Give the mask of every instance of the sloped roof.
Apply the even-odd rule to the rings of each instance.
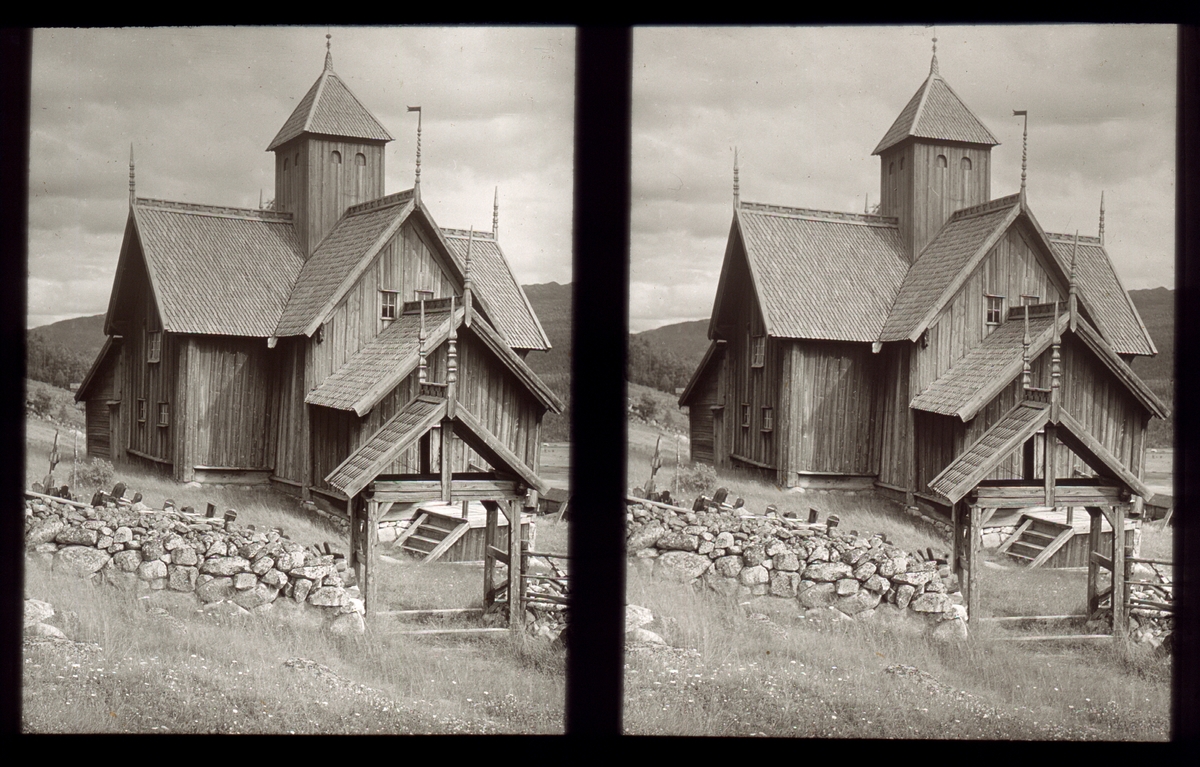
[[[420,314],[402,313],[384,330],[306,396],[305,403],[345,410],[353,410],[359,416],[365,415],[383,396],[413,371],[419,363]],[[430,353],[448,337],[450,326],[449,310],[433,311],[426,309],[426,353]],[[460,307],[455,313],[455,324],[461,323],[463,311]]]
[[[108,335],[99,352],[74,395],[74,402],[84,401],[94,381],[98,380],[98,374],[111,358],[110,354],[115,356],[123,340],[121,336]]]
[[[497,241],[490,232],[474,232],[471,248],[472,279],[480,291],[486,295],[491,319],[498,330],[512,348],[548,350],[551,345],[523,291],[517,281]],[[465,264],[469,231],[442,227],[441,231],[455,256]]]
[[[317,321],[329,302],[340,296],[340,288],[352,282],[358,267],[366,262],[385,245],[412,210],[412,189],[371,202],[351,207],[318,246],[301,270],[274,330],[276,336],[307,334],[310,324]]]
[[[777,337],[853,341],[876,341],[908,266],[895,218],[823,211],[744,202],[735,210],[735,224],[741,232],[753,281],[769,335]]]
[[[379,122],[362,104],[332,70],[330,61],[327,57],[325,68],[286,121],[266,150],[271,151],[303,133],[308,133],[387,142],[394,139]]]
[[[1076,264],[1076,278],[1079,289],[1088,297],[1093,319],[1118,354],[1153,355],[1157,353],[1147,329],[1113,267],[1111,260],[1097,237],[1080,236]],[[1061,267],[1069,274],[1074,244],[1074,235],[1047,232],[1046,236]]]
[[[1025,400],[1020,402],[1006,413],[957,458],[952,462],[929,483],[930,489],[955,503],[969,492],[998,465],[1048,422],[1050,414],[1050,404]]]
[[[969,421],[994,395],[990,389],[1002,390],[1014,377],[1022,372],[1024,321],[1012,316],[998,327],[978,346],[972,350],[910,402],[912,408],[940,414],[960,417],[964,421]],[[1045,313],[1036,315],[1031,311],[1029,322],[1031,343],[1030,356],[1031,362],[1052,343],[1053,316]],[[1060,333],[1067,325],[1069,319],[1064,312],[1059,315]]]
[[[444,418],[446,413],[446,400],[423,395],[419,395],[408,402],[391,418],[387,421],[357,450],[349,456],[324,479],[331,485],[351,498],[360,491],[380,473],[399,455]]]
[[[261,337],[271,336],[304,261],[289,213],[211,206],[138,198],[132,208],[132,215],[160,312],[163,328],[168,332]]]
[[[959,283],[968,276],[966,269],[984,256],[1021,211],[1018,194],[960,210],[954,213],[909,269],[878,337],[880,341],[914,340],[922,325],[951,296]]]
[[[872,154],[877,155],[910,137],[961,142],[994,146],[1000,143],[957,95],[936,70],[936,63],[929,76],[921,85],[889,129]]]

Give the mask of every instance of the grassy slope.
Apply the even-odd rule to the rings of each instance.
[[[569,407],[561,414],[547,413],[543,421],[542,432],[542,441],[557,442],[569,440],[570,430],[571,374],[571,334],[572,286],[553,283],[522,286],[551,344],[551,350],[547,352],[531,351],[525,360],[539,376]]]

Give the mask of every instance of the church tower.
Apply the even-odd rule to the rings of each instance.
[[[915,261],[952,213],[962,208],[990,201],[990,150],[999,143],[939,74],[935,40],[929,75],[902,111],[872,154],[881,156],[880,215],[897,217],[910,263]]]
[[[266,149],[276,154],[275,183],[275,210],[294,213],[295,230],[307,259],[348,207],[384,196],[384,146],[393,138],[350,91],[333,70],[328,35],[324,70]]]

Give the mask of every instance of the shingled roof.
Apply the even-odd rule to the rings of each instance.
[[[1113,268],[1112,263],[1099,239],[1095,237],[1080,236],[1076,264],[1076,278],[1078,287],[1088,298],[1093,320],[1118,354],[1155,355],[1157,351],[1150,336],[1131,299]],[[1046,236],[1061,267],[1069,274],[1075,236],[1047,232]]]
[[[278,319],[304,262],[294,231],[291,214],[138,198],[130,212],[160,311],[163,329],[170,332],[258,337],[272,336]]]
[[[492,233],[475,231],[471,248],[472,278],[480,291],[486,295],[491,319],[510,347],[521,349],[549,350],[551,345],[527,298],[517,281],[498,243]],[[441,232],[457,258],[465,264],[469,231],[458,229],[441,228]]]
[[[935,58],[930,74],[907,104],[872,154],[879,155],[891,147],[911,137],[994,146],[1000,144],[993,135],[964,103],[937,71]]]
[[[1021,211],[1018,195],[1013,195],[955,212],[921,254],[906,276],[879,336],[879,341],[913,340],[921,327],[952,293],[952,288],[965,277],[965,268],[983,257]]]
[[[306,133],[388,142],[394,139],[374,116],[369,112],[332,70],[331,61],[327,55],[325,68],[281,128],[266,150],[272,151],[296,137]]]
[[[742,202],[735,211],[735,224],[741,235],[768,334],[775,337],[854,341],[876,341],[908,266],[895,217],[842,213]]]
[[[341,297],[341,287],[350,285],[359,267],[365,265],[392,237],[412,210],[412,189],[350,208],[318,246],[302,269],[275,329],[275,336],[307,334],[311,325],[320,320],[328,303]]]

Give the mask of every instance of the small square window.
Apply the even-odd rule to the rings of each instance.
[[[773,407],[762,407],[762,431],[769,432],[773,430]]]
[[[742,423],[742,427],[747,429],[750,425],[750,405],[747,403],[742,403],[741,407]]]
[[[169,425],[169,403],[165,402],[160,402],[158,405],[158,426],[165,427]]]
[[[143,399],[137,399],[137,419],[139,423],[144,423],[146,420],[146,401]]]
[[[1005,297],[996,295],[986,295],[986,324],[991,325],[999,325],[1003,321],[1004,305]]]
[[[1022,306],[1039,305],[1041,297],[1037,295],[1021,294]]]
[[[751,349],[752,353],[752,358],[751,367],[760,368],[764,366],[765,354],[765,336],[760,335],[752,337]]]
[[[381,290],[381,310],[380,317],[384,320],[393,320],[397,317],[398,299],[398,295],[397,291]]]
[[[161,356],[161,331],[148,331],[146,336],[147,340],[147,362],[154,363],[160,362]]]

